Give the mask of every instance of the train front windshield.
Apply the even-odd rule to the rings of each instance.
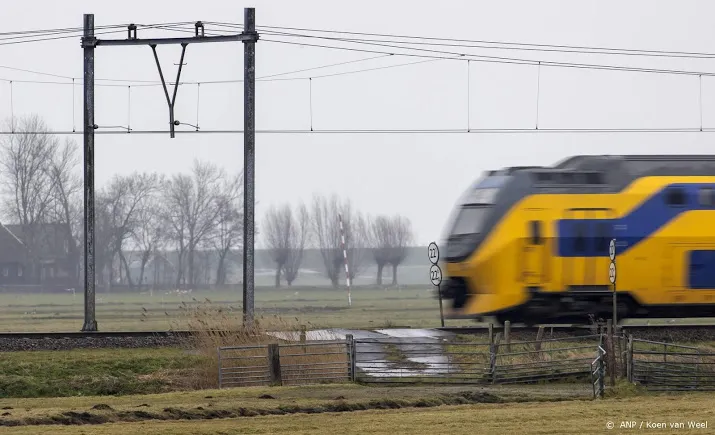
[[[450,237],[467,235],[472,234],[477,234],[481,232],[484,222],[498,192],[499,187],[492,187],[495,180],[488,179],[469,189],[459,201],[458,210],[454,219],[450,233]],[[481,187],[486,183],[490,187]],[[485,182],[490,180],[490,184]]]
[[[478,233],[481,232],[482,227],[490,206],[479,204],[477,205],[464,205],[459,212],[456,218],[451,232],[451,236],[459,236]]]
[[[493,175],[485,178],[471,186],[461,197],[453,213],[453,217],[447,231],[447,244],[446,261],[460,261],[475,249],[489,215],[493,208],[496,196],[503,185],[510,177],[498,175]]]

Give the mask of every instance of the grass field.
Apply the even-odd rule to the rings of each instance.
[[[424,328],[440,326],[439,305],[433,289],[421,286],[378,289],[372,287],[354,288],[352,292],[352,306],[348,306],[346,289],[306,287],[283,288],[257,287],[255,293],[255,309],[258,316],[277,316],[306,325],[310,328],[379,328],[401,326]],[[242,298],[240,289],[235,291],[198,291],[191,294],[179,294],[175,292],[135,293],[98,293],[96,300],[96,316],[101,331],[127,331],[136,330],[156,331],[185,328],[192,307],[204,304],[223,307],[227,313],[233,313],[238,319],[241,315]],[[12,294],[0,293],[0,332],[67,331],[78,331],[83,323],[83,294]],[[446,319],[445,324],[449,326],[475,326],[475,321]],[[712,319],[678,319],[672,323],[714,323]],[[650,323],[661,324],[664,320],[654,319]],[[625,321],[631,324],[643,324],[643,321]]]
[[[618,428],[622,421],[650,422],[667,425],[663,433],[707,433],[715,423],[715,400],[708,394],[666,395],[645,395],[618,399],[549,401],[555,394],[544,387],[498,388],[475,392],[456,388],[373,388],[354,386],[317,386],[311,387],[254,388],[165,395],[48,399],[0,401],[4,413],[0,418],[0,424],[17,426],[3,428],[3,433],[32,434],[56,433],[61,434],[236,434],[241,433],[264,434],[284,433],[299,434],[367,433],[452,434],[500,434],[506,431],[521,434],[583,434],[626,433]],[[708,429],[687,429],[688,421],[707,423]],[[670,423],[685,423],[684,429],[670,430]],[[616,429],[607,430],[608,421],[616,424]]]
[[[352,290],[352,306],[348,307],[346,290],[306,288],[278,289],[267,287],[257,287],[255,294],[256,315],[276,315],[316,327],[377,328],[393,326],[436,327],[440,325],[438,300],[434,296],[434,291],[425,287],[417,288],[389,289],[359,288]],[[207,291],[196,292],[190,295],[162,292],[155,292],[152,297],[148,294],[97,294],[96,315],[100,330],[107,331],[130,330],[166,330],[172,327],[181,328],[185,324],[187,308],[209,300],[212,305],[219,305],[241,317],[241,290],[235,292]],[[58,294],[38,295],[0,294],[0,331],[66,331],[79,330],[83,322],[83,298],[81,294]],[[453,320],[450,324],[470,325],[474,322]]]
[[[42,351],[10,352],[0,353],[0,398],[39,397],[144,394],[191,389],[204,386],[200,372],[204,359],[180,349],[163,349],[98,349],[63,351]]]

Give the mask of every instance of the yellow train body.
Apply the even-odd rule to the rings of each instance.
[[[608,311],[614,287],[619,297],[619,315],[628,317],[710,315],[715,303],[715,172],[707,176],[708,170],[688,171],[685,163],[669,171],[667,159],[657,158],[661,163],[652,175],[634,176],[619,188],[615,183],[603,182],[590,185],[576,183],[546,183],[547,188],[539,189],[537,184],[524,195],[510,204],[481,237],[472,253],[445,259],[444,275],[455,289],[446,295],[463,301],[455,305],[451,317],[476,317],[496,315],[505,320],[536,322],[571,316],[583,320],[589,315],[604,316]],[[565,168],[551,171],[525,169],[512,172],[512,178],[516,175],[550,174],[550,179],[566,174],[579,174],[578,169]],[[609,280],[608,244],[615,237],[617,247],[615,287]],[[456,281],[462,284],[464,295],[455,297]],[[591,162],[597,157],[581,156],[580,164]],[[645,158],[632,157],[632,161],[641,161]]]

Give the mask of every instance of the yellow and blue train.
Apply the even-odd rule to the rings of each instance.
[[[441,296],[451,301],[450,318],[474,318],[495,317],[500,323],[506,320],[530,324],[561,321],[584,323],[591,317],[611,318],[613,287],[609,280],[609,243],[616,238],[617,318],[669,317],[709,317],[715,315],[715,155],[653,155],[597,156],[582,155],[569,158],[551,167],[515,167],[490,172],[467,190],[460,200],[448,227],[446,248],[441,253],[445,278],[440,287]]]

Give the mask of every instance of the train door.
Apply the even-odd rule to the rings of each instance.
[[[564,219],[559,222],[559,255],[562,259],[562,273],[564,290],[582,291],[605,290],[609,289],[608,270],[609,261],[608,254],[608,247],[613,234],[613,219],[614,215],[611,209],[595,208],[566,210]]]
[[[520,238],[520,256],[522,260],[520,269],[521,281],[526,287],[537,287],[541,286],[548,281],[548,260],[549,256],[548,247],[548,239],[545,234],[546,227],[544,223],[544,218],[546,214],[544,209],[529,209],[525,210],[526,220],[526,225],[524,237]]]

